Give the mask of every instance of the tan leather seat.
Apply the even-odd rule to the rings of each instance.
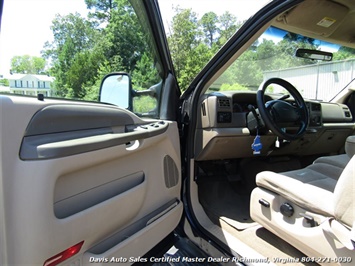
[[[256,183],[258,187],[261,187],[274,192],[280,195],[301,207],[324,215],[333,216],[333,208],[331,200],[337,181],[338,180],[332,178],[327,175],[320,173],[322,169],[317,165],[312,165],[304,169],[282,173],[276,173],[269,171],[265,171],[258,174],[256,178]],[[325,167],[331,169],[338,174],[337,168],[328,165]]]
[[[252,219],[288,242],[309,256],[339,257],[343,256],[350,257],[355,260],[353,236],[354,232],[355,210],[354,202],[355,192],[355,156],[353,156],[339,175],[340,167],[322,162],[318,162],[304,169],[279,174],[268,171],[259,173],[256,178],[257,187],[252,191],[250,211]],[[287,212],[284,211],[286,205]]]

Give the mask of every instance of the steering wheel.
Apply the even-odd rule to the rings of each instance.
[[[309,117],[308,110],[303,98],[294,86],[285,80],[278,78],[272,78],[263,82],[259,87],[257,94],[257,106],[262,119],[267,127],[280,138],[291,141],[301,138],[305,133],[308,125]],[[289,96],[280,97],[282,98],[270,101],[265,103],[264,96],[266,88],[271,84],[276,84],[281,86],[288,91],[295,101],[295,106],[283,100]],[[286,132],[286,127],[294,127],[297,126],[298,130],[294,133]]]

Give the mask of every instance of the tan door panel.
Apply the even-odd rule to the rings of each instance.
[[[176,123],[168,121],[146,121],[125,110],[105,105],[46,100],[45,102],[30,98],[11,96],[0,96],[1,148],[1,158],[2,204],[0,211],[1,235],[5,237],[0,242],[7,249],[2,249],[0,259],[9,264],[22,265],[26,264],[41,265],[48,259],[76,244],[85,241],[79,253],[65,263],[90,264],[89,257],[104,256],[142,256],[174,229],[178,224],[182,211],[180,196],[181,177],[179,137]]]

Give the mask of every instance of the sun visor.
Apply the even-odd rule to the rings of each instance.
[[[292,27],[300,29],[305,32],[308,32],[317,35],[327,37],[331,35],[342,22],[345,18],[350,9],[340,4],[330,1],[316,1],[312,0],[303,2],[296,7],[283,14],[277,21]]]

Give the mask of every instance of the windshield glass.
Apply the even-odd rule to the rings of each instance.
[[[327,101],[331,99],[349,83],[354,78],[355,50],[350,48],[322,41],[279,29],[274,27],[270,27],[233,63],[226,69],[223,73],[209,88],[207,92],[216,91],[256,91],[263,81],[273,77],[277,77],[285,79],[295,86],[304,98]],[[333,54],[333,61],[328,61],[315,60],[296,57],[296,50],[301,48],[330,52]],[[283,93],[282,89],[275,85],[268,89],[268,93]]]
[[[248,19],[271,0],[222,0],[218,1],[212,0],[161,0],[159,3],[172,60],[174,64],[175,72],[181,91],[185,91],[192,81],[214,55],[241,27]]]

